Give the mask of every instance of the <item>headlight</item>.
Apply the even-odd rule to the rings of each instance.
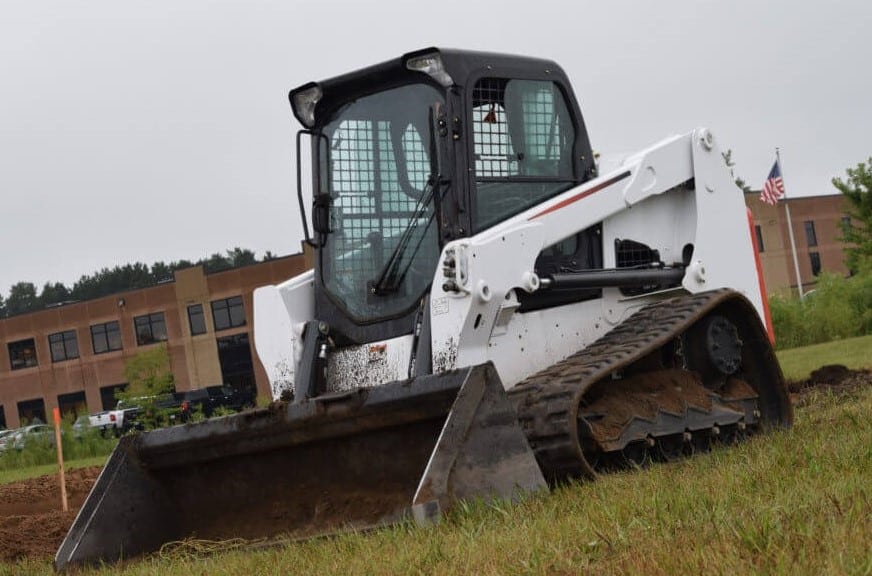
[[[406,62],[406,68],[412,71],[422,72],[432,77],[441,85],[445,87],[449,87],[453,85],[453,80],[445,70],[443,62],[439,53],[432,53],[409,58]]]
[[[302,90],[294,94],[292,100],[295,114],[300,121],[308,128],[314,127],[315,123],[315,108],[322,96],[322,91],[320,87],[315,84],[310,87]]]

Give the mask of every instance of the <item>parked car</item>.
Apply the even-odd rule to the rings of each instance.
[[[83,415],[78,417],[72,426],[73,435],[76,439],[80,439],[92,428],[90,419],[90,415]]]
[[[205,388],[178,393],[180,396],[183,421],[186,413],[195,410],[201,411],[207,418],[211,417],[217,408],[225,408],[237,412],[254,405],[255,401],[254,394],[248,391],[235,389],[229,386],[213,385]]]
[[[213,385],[204,388],[180,392],[167,393],[156,398],[142,399],[159,409],[169,410],[170,425],[179,422],[185,423],[191,421],[195,412],[201,413],[207,418],[212,417],[218,408],[226,408],[233,411],[240,411],[255,404],[255,392],[247,390],[238,390],[229,386]],[[124,403],[119,401],[118,408],[122,408]]]
[[[11,437],[11,440],[7,441],[7,446],[18,450],[22,450],[27,446],[36,443],[42,443],[53,447],[55,443],[54,431],[52,427],[45,424],[33,424],[18,429]]]
[[[88,417],[89,425],[100,430],[102,434],[112,433],[119,436],[128,430],[137,426],[136,417],[143,411],[139,406],[126,407],[120,401],[116,409],[103,411]]]
[[[6,450],[7,447],[12,440],[18,429],[5,429],[0,431],[0,453]]]
[[[216,406],[219,405],[237,411],[241,411],[247,408],[254,407],[256,403],[256,390],[253,388],[241,389],[233,388],[229,386],[212,386],[207,388]]]

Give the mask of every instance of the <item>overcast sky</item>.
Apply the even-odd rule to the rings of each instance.
[[[866,0],[815,2],[741,0],[632,2],[526,0],[472,1],[240,1],[0,0],[0,295],[17,281],[74,283],[82,274],[123,263],[196,259],[237,246],[282,254],[299,252],[301,235],[294,188],[293,136],[297,128],[287,101],[288,89],[432,45],[552,57],[566,69],[581,104],[594,149],[606,155],[627,155],[664,137],[707,125],[723,147],[732,149],[738,175],[757,188],[763,183],[779,146],[788,196],[835,193],[829,180],[872,155],[871,1]]]

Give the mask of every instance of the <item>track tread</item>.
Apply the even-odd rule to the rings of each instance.
[[[612,330],[584,349],[527,378],[508,392],[518,411],[520,423],[546,477],[554,479],[582,476],[591,477],[595,474],[585,461],[579,446],[577,424],[578,405],[583,394],[591,385],[650,353],[679,335],[707,312],[736,293],[731,290],[723,289],[697,294],[674,297],[650,304],[638,310]]]

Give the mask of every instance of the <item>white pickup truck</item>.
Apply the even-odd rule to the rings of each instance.
[[[89,416],[90,427],[98,429],[104,434],[110,432],[118,436],[134,426],[136,417],[142,410],[138,407],[133,407],[103,411]]]

